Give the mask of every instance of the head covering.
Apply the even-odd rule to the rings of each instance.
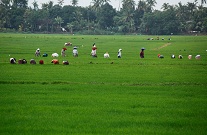
[[[143,48],[142,46],[141,50],[145,50],[144,46]]]
[[[119,49],[119,51],[122,51],[122,49]]]

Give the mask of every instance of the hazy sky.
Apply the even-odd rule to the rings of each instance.
[[[179,3],[181,1],[182,4],[186,4],[188,2],[194,2],[194,0],[156,0],[157,3],[155,9],[161,10],[159,9],[162,7],[163,3],[169,3],[170,5],[174,5]],[[78,0],[78,6],[82,6],[84,7],[89,6],[92,1],[93,0]],[[118,4],[123,0],[109,0],[111,1],[110,3],[114,8],[118,9],[122,4]],[[59,0],[34,0],[37,1],[40,9],[43,2],[44,3],[48,3],[49,1],[53,1],[55,5],[56,3],[57,5],[57,1]],[[71,0],[64,0],[64,5],[71,5]],[[28,0],[29,7],[30,5],[32,8],[32,3],[35,1],[33,0]],[[198,0],[198,5],[202,4],[201,3],[201,0]],[[139,0],[135,0],[136,4],[137,4]],[[204,5],[206,8],[207,4]]]

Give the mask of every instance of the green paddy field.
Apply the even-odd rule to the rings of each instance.
[[[125,134],[132,135],[205,135],[207,132],[207,36],[172,36],[171,40],[167,40],[170,36],[160,36],[160,39],[165,37],[165,40],[146,40],[150,37],[156,39],[158,36],[144,36],[140,35],[128,36],[96,36],[70,35],[62,34],[58,35],[30,34],[8,34],[0,33],[0,40],[0,134],[5,135],[9,134],[14,135],[48,135],[52,134],[56,135],[75,134],[79,135],[84,134],[88,135],[93,134],[107,135],[114,134],[121,135]],[[67,46],[66,57],[58,57],[60,65],[53,65],[51,54],[56,52],[60,55],[61,50],[64,46],[64,42],[72,42],[73,46]],[[28,64],[10,64],[8,60],[12,57],[19,59],[26,59]],[[96,43],[98,58],[92,58],[90,54],[93,43]],[[34,55],[36,48],[40,48],[41,54],[47,53],[49,57],[35,57]],[[72,55],[72,48],[78,45],[79,57],[75,58]],[[145,58],[141,59],[139,55],[141,47],[146,47],[145,54]],[[117,59],[117,53],[120,48],[122,49],[122,59]],[[104,52],[109,52],[111,58],[107,59],[103,58]],[[30,59],[35,59],[37,63],[36,65],[29,64]],[[165,59],[158,59],[157,54],[163,54]],[[68,60],[70,64],[66,65],[61,64],[63,60]],[[195,57],[197,54],[201,55],[201,59],[196,61]],[[38,60],[44,60],[44,64],[40,65]],[[178,59],[178,55],[182,55],[184,59]],[[188,59],[188,55],[192,55],[193,59]],[[173,53],[177,58],[171,59]]]

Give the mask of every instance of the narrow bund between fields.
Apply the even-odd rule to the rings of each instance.
[[[154,50],[159,50],[168,46],[172,44],[173,43],[167,43],[157,48],[152,49]]]
[[[40,81],[42,82],[34,81],[0,81],[0,84],[12,84],[10,85],[17,84],[33,84],[50,85],[57,85],[61,84],[68,85],[74,84],[73,85],[79,84],[77,85],[110,85],[127,86],[178,86],[182,85],[183,86],[187,85],[194,86],[207,86],[207,84],[195,82],[194,83],[192,82],[168,82],[152,83],[125,83],[105,82],[78,82],[62,81],[58,81],[46,82],[46,81],[44,82]]]

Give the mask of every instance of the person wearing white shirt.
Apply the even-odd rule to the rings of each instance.
[[[118,58],[121,58],[122,53],[121,55],[122,51],[122,49],[119,49],[118,52],[118,56],[117,54]]]
[[[37,57],[40,56],[40,49],[38,48],[35,52],[35,56]]]
[[[91,53],[92,57],[97,57],[97,56],[96,52],[97,48],[94,42]]]
[[[104,58],[110,58],[109,53],[107,51],[104,55]]]
[[[78,57],[78,51],[76,45],[73,49],[73,55],[74,57]]]

